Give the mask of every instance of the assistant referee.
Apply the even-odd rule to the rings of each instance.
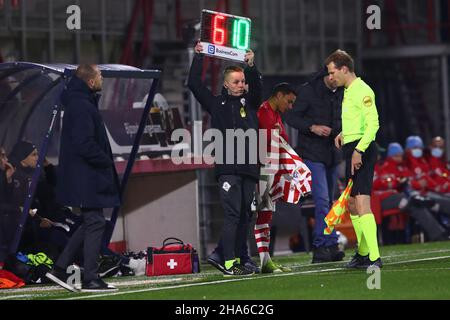
[[[353,58],[343,50],[336,50],[325,61],[331,80],[335,80],[338,87],[345,86],[342,108],[342,130],[335,140],[336,148],[342,148],[346,165],[346,180],[353,178],[354,182],[349,202],[350,215],[358,241],[358,249],[351,261],[346,266],[350,268],[367,268],[373,266],[382,267],[382,262],[380,257],[377,239],[377,225],[370,206],[370,198],[372,187],[374,171],[378,151],[374,140],[379,127],[378,115],[375,103],[375,95],[373,91],[361,78],[355,75]]]

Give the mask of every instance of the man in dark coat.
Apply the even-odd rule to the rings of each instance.
[[[312,174],[312,194],[315,206],[315,225],[313,235],[313,263],[343,260],[344,253],[338,250],[336,231],[329,235],[324,235],[323,231],[326,226],[324,221],[334,197],[334,190],[336,185],[338,156],[334,143],[334,138],[340,131],[340,113],[343,96],[343,89],[337,87],[330,81],[326,67],[319,71],[307,82],[300,87],[295,106],[285,117],[287,123],[298,130],[298,143],[296,151],[304,160]]]
[[[57,181],[57,201],[63,205],[80,208],[83,218],[83,223],[73,235],[51,272],[46,274],[49,279],[69,290],[76,291],[74,287],[67,282],[68,275],[64,271],[73,261],[74,256],[79,247],[83,244],[84,262],[84,276],[82,284],[82,291],[106,291],[117,290],[112,286],[105,283],[97,276],[98,262],[102,238],[106,223],[102,210],[120,205],[119,188],[118,179],[106,130],[98,108],[99,92],[102,87],[102,76],[97,66],[82,64],[77,69],[62,96],[62,101],[65,108],[59,158],[59,173]]]

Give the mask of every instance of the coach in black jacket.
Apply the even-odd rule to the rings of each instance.
[[[82,291],[110,291],[116,289],[104,282],[97,276],[98,262],[102,238],[105,228],[106,221],[103,215],[103,208],[110,208],[120,205],[118,180],[105,127],[98,108],[98,92],[102,87],[102,76],[96,65],[81,64],[62,95],[62,99],[65,109],[60,146],[59,165],[59,172],[57,182],[57,201],[64,205],[80,208],[82,213],[83,223],[73,235],[66,247],[56,262],[53,270],[46,276],[51,280],[69,290],[76,291],[67,281],[66,267],[72,263],[79,246],[83,245],[84,261],[84,277],[82,285]]]
[[[224,211],[223,244],[225,263],[224,275],[234,276],[247,275],[253,273],[239,263],[239,258],[242,244],[246,239],[248,228],[248,214],[257,182],[259,178],[259,170],[256,146],[251,146],[246,138],[244,146],[238,146],[234,143],[226,143],[226,129],[236,130],[240,129],[251,132],[257,135],[258,124],[256,112],[261,102],[261,91],[262,87],[261,76],[254,64],[254,54],[250,49],[247,53],[245,58],[247,65],[244,71],[241,67],[227,67],[224,72],[224,90],[221,95],[215,96],[203,83],[201,79],[203,61],[202,46],[199,42],[195,48],[195,52],[188,80],[188,86],[201,105],[211,116],[211,127],[221,131],[224,143],[223,147],[216,144],[216,159],[215,170],[219,183],[221,199]],[[240,152],[244,152],[246,160],[242,163],[237,162]],[[232,148],[234,149],[234,157],[228,162],[227,157]],[[219,163],[218,154],[223,151],[223,163]],[[245,90],[246,80],[248,85],[248,94]]]
[[[314,75],[311,79],[300,87],[294,108],[284,117],[287,123],[298,130],[298,139],[297,152],[304,160],[312,174],[312,194],[315,205],[315,222],[313,246],[314,246],[313,263],[342,260],[343,252],[338,251],[336,230],[330,235],[324,235],[325,224],[324,219],[328,212],[333,201],[337,175],[338,152],[334,145],[334,138],[340,131],[340,123],[341,107],[343,96],[343,88],[338,88],[329,79],[326,67]]]

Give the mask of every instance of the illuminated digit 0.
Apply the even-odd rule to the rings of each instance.
[[[232,46],[235,48],[237,48],[238,44],[239,30],[238,25],[238,21],[240,20],[234,20],[233,23],[233,35]]]
[[[250,25],[249,21],[245,20],[238,20],[237,27],[237,32],[234,31],[235,34],[237,39],[236,48],[246,50],[249,46],[249,39]]]
[[[225,17],[220,15],[215,15],[213,21],[213,35],[212,40],[213,38],[213,43],[219,45],[224,45],[225,41],[225,31],[223,27],[225,19]]]

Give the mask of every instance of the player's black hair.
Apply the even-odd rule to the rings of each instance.
[[[280,92],[285,95],[291,94],[291,93],[297,96],[297,92],[296,91],[292,86],[292,85],[286,82],[282,82],[274,86],[272,90],[272,97],[274,97]]]

